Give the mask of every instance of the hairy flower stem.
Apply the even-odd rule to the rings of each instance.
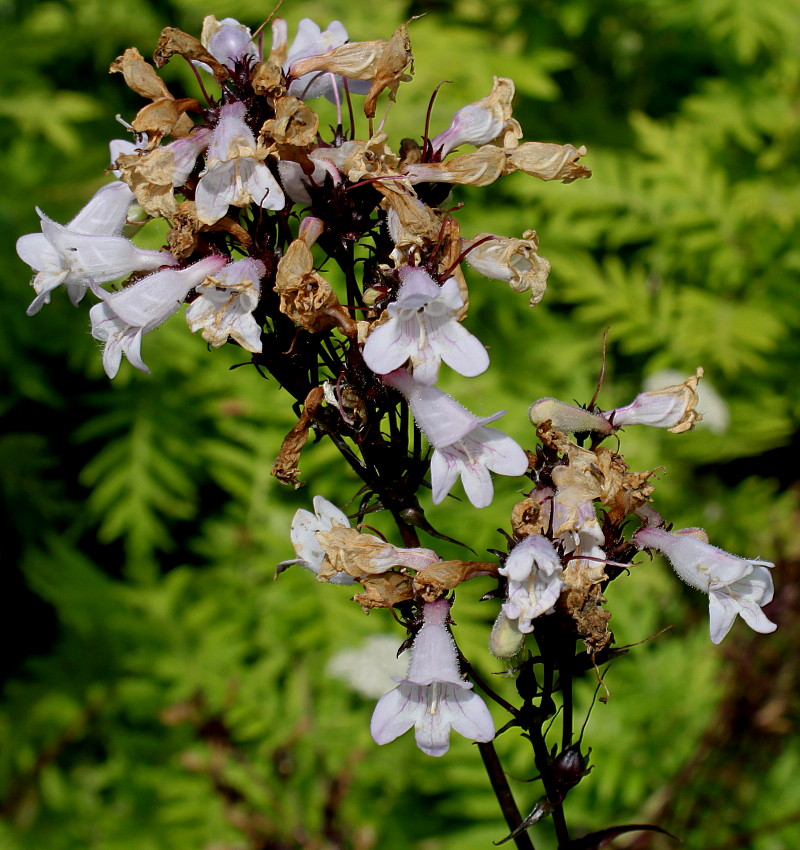
[[[477,743],[493,790],[497,799],[509,829],[513,832],[522,824],[522,818],[513,796],[497,753],[492,742]],[[518,850],[535,850],[533,843],[526,830],[514,836],[514,840]]]

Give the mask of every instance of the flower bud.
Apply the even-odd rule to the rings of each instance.
[[[549,420],[555,429],[564,433],[588,432],[597,432],[605,434],[611,433],[613,426],[603,416],[573,405],[568,404],[552,398],[542,398],[532,404],[529,410],[529,416],[533,424],[537,426]]]
[[[517,621],[509,619],[502,610],[497,618],[492,629],[489,642],[489,650],[496,657],[502,659],[512,658],[522,649],[526,636],[519,631]]]

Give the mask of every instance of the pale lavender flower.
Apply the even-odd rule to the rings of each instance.
[[[444,131],[431,140],[433,151],[439,151],[442,158],[452,150],[462,144],[478,146],[491,142],[508,129],[519,132],[513,134],[518,138],[521,133],[517,123],[511,119],[511,105],[514,95],[514,83],[511,79],[495,77],[493,89],[489,96],[463,107],[456,112],[448,129]]]
[[[696,409],[698,401],[697,384],[705,372],[700,366],[695,374],[682,383],[660,389],[641,393],[629,405],[604,412],[603,416],[616,428],[637,424],[642,424],[654,427],[665,428],[674,433],[682,433],[692,429],[700,417]]]
[[[464,305],[457,280],[451,277],[440,287],[422,268],[405,266],[398,271],[402,282],[395,301],[387,305],[389,320],[374,328],[367,339],[363,351],[364,361],[373,372],[385,375],[410,361],[415,381],[428,386],[435,383],[442,360],[459,373],[468,377],[478,376],[488,368],[489,360],[485,347],[461,325],[457,318]]]
[[[380,574],[396,566],[404,566],[420,571],[441,559],[433,550],[419,547],[400,548],[373,535],[361,534],[351,527],[347,516],[322,496],[315,496],[313,500],[314,514],[301,508],[296,512],[292,522],[290,536],[297,558],[281,562],[278,568],[284,568],[292,564],[298,564],[321,578],[334,584],[353,584],[355,577],[341,568],[345,560],[352,573],[362,576]]]
[[[528,460],[524,451],[511,437],[496,429],[479,426],[463,438],[447,446],[435,449],[431,462],[432,499],[434,504],[441,504],[456,481],[460,476],[466,496],[475,508],[487,507],[491,503],[494,493],[490,472],[508,476],[523,475],[528,466]]]
[[[778,627],[769,620],[761,609],[773,599],[773,581],[769,569],[775,564],[765,561],[741,558],[709,544],[702,529],[684,529],[671,533],[659,528],[642,527],[633,536],[632,540],[640,548],[656,549],[667,557],[680,578],[693,587],[709,594],[710,636],[713,643],[719,644],[728,633],[737,615],[741,616],[754,631],[764,634],[772,632]]]
[[[283,191],[258,151],[255,136],[245,122],[246,106],[240,102],[234,102],[221,107],[219,121],[214,129],[208,149],[206,167],[198,182],[195,199],[198,219],[205,224],[213,224],[227,213],[229,205],[244,206],[252,202],[265,209],[276,210],[284,209],[285,201]]]
[[[229,17],[219,21],[211,14],[204,19],[201,37],[201,43],[217,61],[232,70],[236,63],[247,61],[252,64],[259,60],[258,50],[253,43],[250,28]],[[203,63],[195,63],[207,70],[211,70]]]
[[[468,498],[475,507],[482,508],[490,504],[493,497],[493,485],[489,471],[511,476],[523,475],[528,466],[527,454],[511,437],[495,429],[484,426],[505,414],[505,410],[480,419],[450,397],[435,387],[418,384],[403,368],[382,376],[383,381],[404,394],[418,426],[435,450],[431,460],[431,476],[432,498],[435,505],[443,501],[455,482],[460,477]]]
[[[380,745],[391,742],[414,726],[417,746],[428,755],[439,757],[448,752],[451,727],[465,737],[478,742],[486,742],[494,739],[494,724],[486,704],[460,676],[455,644],[447,628],[450,603],[441,599],[424,605],[422,626],[413,643],[411,660],[406,677],[376,705],[371,721],[370,728],[373,739]]]
[[[535,534],[527,537],[515,545],[509,554],[504,566],[498,571],[508,578],[507,600],[502,606],[502,611],[509,620],[516,620],[519,633],[529,633],[533,631],[532,620],[543,614],[551,612],[565,585],[561,561],[551,541],[540,534]]]
[[[209,145],[213,137],[213,131],[208,128],[200,128],[195,130],[187,137],[175,140],[160,149],[172,153],[172,185],[176,187],[183,186],[194,169],[198,157]]]
[[[117,374],[123,353],[135,368],[150,373],[141,356],[142,336],[160,325],[176,312],[191,290],[202,283],[207,276],[217,273],[226,265],[228,259],[219,255],[212,255],[182,270],[166,269],[152,274],[117,292],[108,292],[94,285],[92,289],[102,300],[90,309],[91,330],[95,339],[105,343],[103,353],[103,365],[108,377],[113,379]]]
[[[73,304],[78,305],[90,283],[106,283],[138,271],[152,270],[167,265],[173,265],[178,261],[168,252],[141,249],[120,235],[126,223],[128,211],[133,200],[133,194],[125,183],[115,182],[100,188],[82,210],[65,226],[53,221],[37,208],[41,221],[42,234],[26,234],[18,239],[16,249],[19,257],[37,272],[32,283],[37,296],[27,309],[28,315],[33,315],[50,302],[50,293],[60,285],[64,285]]]
[[[347,42],[349,37],[343,23],[333,20],[323,32],[315,22],[308,18],[304,18],[299,22],[297,34],[289,49],[286,61],[283,66],[284,72],[291,74],[291,65],[302,59],[325,54]],[[343,84],[342,77],[329,73],[314,72],[301,76],[290,83],[287,93],[303,100],[309,100],[322,96],[340,105]],[[372,84],[362,81],[348,80],[348,89],[354,93],[365,93]]]
[[[258,353],[262,350],[261,329],[252,314],[259,301],[260,293],[260,279],[265,275],[265,267],[261,261],[251,258],[247,258],[227,264],[222,270],[197,287],[200,296],[188,306],[186,318],[192,332],[202,329],[202,337],[215,348],[222,346],[230,337],[239,343],[245,350]]]

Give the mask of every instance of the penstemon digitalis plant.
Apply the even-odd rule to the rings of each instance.
[[[589,771],[588,752],[575,728],[572,682],[626,652],[615,645],[603,591],[644,550],[662,552],[685,582],[709,595],[710,639],[720,643],[739,614],[758,633],[775,630],[761,608],[772,599],[771,563],[736,557],[710,545],[702,529],[672,530],[652,506],[653,472],[631,472],[619,450],[620,428],[641,424],[683,433],[695,426],[699,370],[682,384],[639,395],[627,406],[603,412],[594,398],[584,407],[541,398],[528,409],[539,442],[528,451],[490,424],[503,414],[478,417],[435,386],[442,364],[468,378],[481,376],[490,367],[487,349],[468,329],[469,295],[461,264],[529,296],[532,308],[544,297],[549,267],[532,229],[515,238],[483,233],[462,235],[449,195],[453,184],[483,187],[514,171],[566,183],[591,176],[580,161],[585,148],[526,141],[512,114],[513,82],[497,77],[488,96],[457,111],[448,128],[430,137],[431,111],[420,117],[421,136],[391,149],[384,129],[389,104],[414,69],[407,27],[401,26],[388,40],[348,43],[345,28],[335,21],[324,32],[306,18],[291,44],[284,20],[272,20],[272,46],[235,20],[207,17],[199,40],[173,28],[164,29],[153,58],[157,68],[180,55],[197,75],[200,98],[174,96],[135,48],[111,64],[133,90],[150,101],[128,125],[131,138],[110,143],[114,176],[65,227],[41,215],[41,233],[21,237],[17,253],[36,271],[31,316],[63,285],[76,306],[90,289],[97,302],[89,311],[93,336],[103,344],[103,365],[112,379],[125,359],[143,372],[142,338],[187,305],[187,322],[210,346],[238,345],[288,392],[299,420],[281,445],[272,473],[285,484],[299,487],[301,451],[311,435],[328,437],[362,483],[355,522],[320,494],[295,515],[289,534],[297,557],[278,568],[303,567],[328,583],[352,586],[363,609],[390,608],[406,629],[412,657],[406,675],[375,707],[370,728],[376,744],[387,744],[413,728],[418,747],[431,757],[446,755],[451,729],[476,742],[508,827],[506,840],[531,848],[530,826],[549,818],[560,847],[600,847],[623,831],[660,828],[648,825],[601,826],[589,836],[571,838],[563,809],[567,795]],[[510,512],[510,530],[491,560],[444,560],[419,537],[439,538],[417,495],[425,487],[438,506],[459,480],[474,509],[493,504],[492,473],[520,478],[525,497]],[[502,672],[515,678],[520,701],[513,706],[483,681],[453,639],[451,611],[456,587],[478,576],[496,577],[496,620],[488,642]],[[492,740],[517,728],[525,740],[543,788],[526,817],[517,809]],[[168,245],[159,251],[138,249],[126,235],[134,225],[156,218],[169,221]],[[358,528],[364,516],[379,509],[392,514],[401,546]],[[337,126],[326,132],[309,102],[323,96],[335,103]],[[327,261],[337,265],[344,283],[337,292],[320,270]],[[499,731],[483,697],[508,714]],[[376,124],[379,98],[387,113]],[[124,280],[114,291],[101,285]]]

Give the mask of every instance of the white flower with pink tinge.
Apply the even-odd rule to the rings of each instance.
[[[125,183],[115,182],[101,187],[77,215],[65,226],[53,221],[37,208],[41,221],[41,233],[27,234],[19,238],[16,245],[17,253],[36,273],[32,283],[37,296],[27,309],[28,315],[33,315],[50,302],[50,293],[61,285],[65,287],[72,303],[76,305],[81,301],[90,283],[107,283],[129,275],[135,271],[150,271],[166,265],[174,265],[177,261],[169,252],[141,249],[120,235],[126,223],[128,211],[134,199],[133,194]]]
[[[442,360],[460,374],[470,378],[483,373],[489,365],[489,358],[484,346],[462,326],[457,317],[464,304],[456,278],[450,278],[441,287],[421,268],[406,266],[398,270],[402,283],[398,291],[396,300],[387,306],[389,320],[373,329],[366,341],[363,354],[366,365],[376,374],[388,374],[409,361],[416,381],[430,386],[435,383]]]
[[[669,560],[678,576],[691,586],[709,594],[710,636],[713,643],[719,644],[728,633],[737,615],[741,616],[754,631],[764,634],[773,632],[778,627],[769,620],[761,609],[773,599],[773,581],[769,569],[775,565],[771,562],[741,558],[709,544],[702,529],[691,528],[679,530],[671,533],[659,528],[642,527],[633,536],[633,542],[640,548],[654,549],[664,554]]]
[[[220,272],[196,288],[200,296],[187,308],[186,318],[192,332],[202,329],[202,337],[215,348],[219,348],[230,338],[238,342],[245,350],[256,353],[262,351],[261,329],[252,314],[260,298],[260,280],[265,274],[264,264],[256,259],[248,257],[230,263]]]
[[[204,20],[201,42],[215,59],[231,70],[235,69],[236,63],[248,63],[253,66],[260,58],[259,51],[252,41],[252,36],[249,28],[230,17],[218,20],[213,16],[207,16]],[[197,63],[199,67],[211,71],[205,63]]]
[[[465,737],[478,742],[488,742],[494,738],[494,723],[485,702],[460,675],[455,645],[447,627],[450,603],[441,599],[424,605],[422,626],[413,643],[411,660],[405,680],[399,680],[398,686],[380,699],[374,711],[370,726],[372,737],[378,745],[387,744],[414,727],[417,746],[428,755],[439,757],[448,752],[451,727]]]
[[[514,476],[522,475],[528,467],[527,454],[513,439],[499,430],[484,426],[504,415],[504,411],[482,418],[477,417],[449,396],[437,388],[420,384],[402,368],[381,377],[384,382],[404,394],[418,426],[434,449],[431,465],[431,486],[434,505],[441,503],[460,476],[467,496],[476,509],[490,505],[494,494],[490,471],[503,475]]]
[[[150,373],[141,356],[141,343],[143,335],[158,327],[178,310],[190,291],[204,282],[207,276],[217,273],[227,264],[227,258],[220,255],[212,255],[182,270],[166,269],[148,276],[118,292],[108,292],[92,284],[92,290],[102,301],[90,309],[91,331],[94,338],[104,343],[103,365],[108,377],[113,379],[117,374],[123,353],[134,367],[144,372]]]
[[[532,620],[539,616],[551,612],[565,585],[562,564],[553,544],[541,534],[532,534],[515,545],[499,572],[508,578],[508,597],[501,610],[509,620],[516,620],[518,631],[524,634],[533,631]]]
[[[226,214],[230,205],[241,207],[252,202],[267,210],[282,210],[285,204],[283,191],[259,152],[254,134],[245,122],[246,106],[239,101],[221,107],[219,121],[213,131],[207,153],[206,168],[199,180],[195,197],[197,216],[203,224],[214,224]]]

